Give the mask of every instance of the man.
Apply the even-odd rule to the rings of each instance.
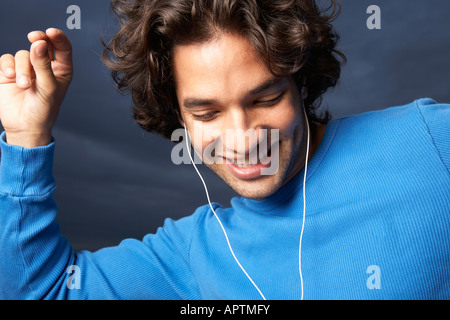
[[[72,75],[71,44],[60,30],[30,33],[31,50],[3,56],[0,61],[0,118],[5,129],[1,139],[0,212],[1,230],[0,295],[4,298],[59,299],[445,299],[450,297],[449,243],[450,197],[449,106],[422,99],[405,106],[334,120],[315,114],[321,95],[338,80],[340,71],[339,53],[336,49],[337,37],[330,25],[333,15],[321,14],[314,1],[135,1],[117,0],[112,5],[122,24],[121,29],[106,47],[104,58],[120,88],[130,90],[133,98],[135,118],[144,129],[170,138],[174,130],[185,128],[197,153],[201,153],[217,140],[227,141],[227,129],[237,133],[253,129],[257,134],[242,145],[218,144],[213,161],[207,165],[243,197],[231,200],[231,208],[211,204],[198,208],[194,214],[177,221],[167,219],[163,228],[141,240],[125,240],[118,246],[93,252],[75,252],[61,235],[55,219],[57,207],[51,197],[55,187],[51,173],[54,145],[51,130]],[[250,161],[251,151],[263,144],[263,130],[278,132],[254,162]],[[76,288],[70,285],[69,272],[75,266],[80,272]],[[277,170],[267,175],[262,173],[272,161],[277,161]],[[51,61],[48,52],[52,45],[55,49],[55,60]]]

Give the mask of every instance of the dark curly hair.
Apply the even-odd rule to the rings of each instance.
[[[143,129],[170,138],[173,131],[181,126],[179,122],[180,116],[178,103],[175,91],[174,74],[172,68],[172,56],[175,46],[205,42],[217,36],[218,30],[233,32],[245,37],[253,46],[273,73],[280,76],[293,76],[298,88],[306,85],[309,94],[305,102],[308,117],[312,122],[327,123],[331,118],[327,111],[320,115],[316,114],[323,94],[328,88],[335,86],[340,76],[341,64],[346,57],[336,49],[339,37],[330,23],[339,15],[340,6],[336,1],[331,0],[329,8],[320,9],[314,0],[111,0],[111,10],[119,18],[120,28],[108,44],[104,42],[103,61],[111,70],[112,76],[119,90],[132,93],[134,119]]]

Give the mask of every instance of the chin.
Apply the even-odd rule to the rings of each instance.
[[[270,196],[276,192],[282,186],[283,178],[282,180],[283,175],[281,175],[279,170],[277,174],[273,175],[262,176],[256,179],[250,180],[246,180],[240,179],[230,174],[226,169],[222,168],[217,168],[221,166],[211,166],[210,169],[214,172],[229,186],[238,194],[243,197],[248,199],[257,200],[261,200],[266,198]]]

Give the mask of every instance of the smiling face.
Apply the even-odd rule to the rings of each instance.
[[[262,144],[263,135],[258,135],[257,140],[246,139],[246,143],[240,146],[227,143],[215,150],[215,156],[223,158],[223,164],[218,161],[206,165],[239,194],[250,199],[263,199],[274,193],[303,168],[306,151],[305,130],[302,99],[293,80],[289,78],[280,78],[271,73],[263,61],[257,54],[250,43],[243,38],[232,34],[223,33],[215,39],[205,43],[176,46],[173,57],[177,97],[179,104],[183,123],[189,132],[192,142],[197,153],[202,152],[219,140],[226,141],[231,132],[246,132],[253,130],[258,133],[266,130],[269,136],[268,149],[274,148],[277,142],[278,170],[272,174],[266,175],[261,172],[269,165],[262,159],[256,164],[239,164],[244,158],[248,162],[251,151],[257,146]],[[270,140],[272,129],[278,129],[278,142]],[[271,149],[268,154],[272,156],[276,153]]]

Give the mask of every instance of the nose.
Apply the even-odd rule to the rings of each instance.
[[[263,125],[258,122],[258,118],[253,114],[249,115],[249,113],[244,107],[236,107],[229,111],[229,113],[224,124],[223,136],[224,150],[228,158],[243,159],[256,150],[259,144],[264,138],[264,134]]]

